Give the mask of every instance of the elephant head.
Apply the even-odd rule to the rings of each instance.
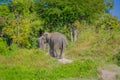
[[[40,49],[45,50],[46,46],[46,40],[44,36],[42,36],[38,38],[38,45]]]
[[[51,35],[51,33],[45,32],[43,35],[46,40],[46,43],[49,43]]]
[[[46,41],[49,45],[49,52],[51,56],[59,58],[62,58],[63,49],[65,48],[67,41],[66,37],[64,37],[66,36],[58,32],[51,33],[45,32],[43,35],[46,40]],[[58,53],[59,51],[59,55],[58,57]]]

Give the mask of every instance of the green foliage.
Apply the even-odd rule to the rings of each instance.
[[[22,15],[26,16],[27,15],[31,12],[32,2],[32,0],[11,0],[11,4],[10,2],[9,7],[10,11],[18,15],[18,16],[22,14]]]
[[[112,61],[111,57],[113,57],[114,49],[120,45],[120,40],[119,35],[118,33],[120,29],[119,27],[120,23],[116,18],[109,15],[108,14],[101,16],[105,9],[104,0],[49,0],[11,0],[11,3],[7,5],[0,5],[0,17],[2,17],[5,21],[1,24],[0,22],[0,34],[4,35],[5,40],[2,39],[4,38],[0,38],[0,79],[7,80],[53,80],[66,79],[71,77],[74,78],[92,78],[97,77],[97,67],[100,65],[104,65],[102,64],[108,62]],[[37,38],[38,38],[40,34],[39,33],[40,30],[47,31],[58,31],[65,34],[69,39],[70,35],[69,33],[70,27],[68,25],[70,23],[75,26],[77,26],[80,35],[79,38],[80,38],[77,42],[73,43],[69,42],[65,56],[66,57],[70,57],[68,58],[75,60],[71,63],[66,64],[62,64],[56,60],[57,59],[52,58],[43,51],[39,49],[30,49],[31,48],[36,48],[37,46]],[[100,20],[95,21],[96,23],[91,26],[93,26],[98,27],[96,28],[100,31],[97,35],[94,31],[93,27],[89,26],[88,24],[99,18],[100,16]],[[6,45],[7,41],[9,38],[14,41],[13,42],[10,46]],[[119,66],[120,62],[120,56],[118,52],[116,59],[117,59],[117,63]],[[21,49],[18,47],[24,47],[29,49]],[[106,32],[106,30],[114,30],[112,31]],[[8,37],[5,36],[6,34]],[[111,3],[110,6],[112,6]]]
[[[105,0],[106,10],[105,8],[105,13],[110,13],[110,11],[113,7],[114,3],[113,4],[114,0]]]
[[[18,43],[16,44],[20,47],[32,48],[33,47],[35,48],[37,45],[37,38],[39,35],[39,30],[47,31],[51,32],[54,31],[58,31],[65,34],[68,38],[70,37],[68,23],[72,23],[76,21],[77,20],[85,20],[89,22],[90,22],[90,18],[92,21],[93,19],[98,17],[98,14],[101,14],[104,9],[104,1],[93,1],[83,0],[85,1],[79,0],[76,1],[70,0],[71,1],[67,0],[62,1],[60,0],[39,0],[35,1],[31,0],[11,0],[11,2],[7,5],[0,5],[0,16],[2,16],[5,20],[6,21],[2,24],[2,28],[0,27],[1,35],[1,33],[9,36],[13,41],[13,43]],[[96,6],[97,4],[97,7],[93,7]]]
[[[2,32],[2,30],[4,26],[5,22],[5,17],[7,17],[8,16],[10,11],[9,10],[8,5],[4,5],[6,4],[2,5],[4,4],[0,5],[0,35]]]
[[[52,76],[50,75],[52,79],[53,76],[53,79],[67,78],[70,77],[87,77],[91,76],[95,77],[96,75],[96,66],[94,61],[88,59],[88,60],[82,62],[76,61],[71,64],[69,64],[63,65],[57,68],[54,68],[51,73],[54,75]],[[90,69],[94,70],[91,72]]]
[[[6,57],[2,55],[0,55],[0,60],[1,58],[0,65],[0,78],[6,80],[10,79],[19,80],[25,80],[23,79],[30,80],[28,79],[35,80],[55,80],[66,79],[73,78],[78,79],[83,78],[92,79],[90,78],[97,80],[97,68],[100,66],[112,61],[111,57],[113,57],[114,53],[114,49],[118,48],[118,47],[120,44],[119,32],[115,31],[107,33],[106,31],[99,33],[96,34],[93,29],[90,29],[89,27],[84,29],[80,32],[80,39],[71,47],[65,52],[65,57],[69,57],[70,59],[75,60],[71,63],[63,64],[57,61],[59,60],[52,58],[43,51],[42,51],[38,49],[19,49],[17,53],[18,54],[13,55],[10,57]],[[13,53],[15,53],[14,51]],[[76,23],[77,25],[77,22]]]
[[[45,24],[46,28],[49,28],[51,32],[52,31],[57,31],[58,28],[63,30],[63,26],[69,24],[67,23],[72,23],[76,20],[87,20],[89,22],[96,18],[97,16],[98,18],[98,14],[100,15],[104,9],[104,1],[102,0],[101,1],[97,0],[98,1],[94,0],[95,1],[91,0],[93,1],[83,0],[85,1],[81,0],[75,0],[77,1],[69,0],[71,1],[67,0],[62,1],[60,0],[42,0],[44,1],[36,2],[34,5],[34,10],[36,11],[40,18],[43,18],[41,19],[45,20]],[[94,7],[95,6],[97,7]]]
[[[4,42],[2,38],[0,38],[0,54],[6,54],[7,49],[5,41]]]
[[[29,38],[30,28],[31,30],[30,23],[31,23],[33,18],[32,17],[30,14],[30,10],[32,5],[32,1],[24,0],[12,0],[10,4],[8,5],[0,5],[1,8],[0,9],[2,13],[1,12],[1,17],[2,15],[4,19],[5,17],[6,23],[5,21],[4,25],[5,23],[4,28],[2,26],[2,30],[1,30],[3,34],[8,35],[13,41],[13,43],[17,43],[19,47],[30,47],[30,43],[28,39]],[[5,15],[6,13],[7,15],[7,16]]]
[[[23,67],[22,65],[18,66],[8,66],[4,64],[1,64],[0,68],[3,70],[0,70],[0,75],[1,79],[7,80],[11,79],[18,80],[27,80],[31,79],[40,80],[38,79],[43,80],[57,80],[66,78],[75,77],[87,77],[85,78],[95,77],[97,76],[96,65],[94,61],[88,59],[88,60],[82,62],[76,61],[70,64],[59,64],[59,66],[57,67],[53,66],[52,69],[48,69],[50,70],[41,67],[37,68],[31,67]],[[34,61],[33,59],[32,62]],[[28,61],[27,63],[29,63]]]
[[[107,30],[105,31],[111,30],[115,30],[119,31],[120,29],[119,24],[120,26],[120,22],[116,19],[118,18],[112,16],[109,14],[105,14],[98,20],[97,20],[95,24],[97,25],[95,25],[97,29],[98,30],[102,29],[100,30]]]
[[[13,41],[13,43],[15,43],[20,47],[24,47],[28,48],[35,47],[33,48],[37,47],[37,38],[39,34],[39,30],[44,28],[43,27],[42,25],[41,27],[42,21],[43,20],[39,20],[37,17],[35,12],[32,12],[32,7],[33,1],[31,0],[27,1],[29,0],[12,0],[10,3],[10,4],[3,6],[5,5],[0,5],[1,8],[0,9],[1,13],[2,11],[3,13],[2,12],[1,14],[6,21],[5,20],[4,27],[1,28],[0,26],[0,30],[3,34],[4,35],[8,35]],[[4,7],[6,9],[4,12]],[[5,15],[6,13],[7,15],[7,16]]]
[[[65,79],[63,78],[76,77],[87,77],[91,76],[95,77],[96,75],[96,66],[94,62],[90,60],[85,60],[87,61],[81,62],[77,61],[72,63],[72,64],[61,65],[60,67],[53,68],[53,69],[48,72],[49,71],[44,71],[43,74],[45,74],[41,76],[40,79],[45,79],[49,80],[53,79],[54,80],[58,80],[62,78]],[[94,70],[91,72],[90,69]]]
[[[18,51],[18,47],[17,44],[12,43],[9,47],[6,43],[6,42],[5,38],[4,41],[1,37],[0,40],[0,55],[9,56],[10,56]]]
[[[117,65],[120,66],[120,49],[116,56],[115,58],[116,58]]]
[[[8,5],[7,5],[3,4],[5,5],[0,5],[0,16],[7,16],[8,15],[10,11]]]
[[[9,38],[12,38],[13,42],[18,44],[18,46],[26,46],[28,44],[28,40],[29,26],[29,20],[25,19],[17,18],[19,19],[13,19],[9,20],[10,24],[6,24],[6,28],[5,26],[3,29],[4,34],[6,34],[11,37]]]
[[[37,39],[40,35],[40,31],[39,33],[40,30],[44,30],[44,26],[43,25],[44,21],[38,19],[37,16],[32,16],[37,14],[34,13],[30,15],[32,17],[31,20],[29,27],[30,25],[29,34],[28,40],[30,44],[29,48],[32,47],[32,48],[36,48],[38,46]]]
[[[17,51],[18,51],[18,47],[17,44],[13,43],[7,48],[12,52]]]
[[[119,48],[120,42],[119,43],[120,38],[119,37],[120,31],[113,31],[115,30],[111,31],[101,31],[98,33],[95,32],[94,29],[93,29],[88,26],[88,27],[82,30],[79,34],[80,34],[79,37],[78,41],[77,41],[72,45],[72,47],[69,43],[69,47],[66,48],[69,48],[71,46],[71,48],[71,49],[66,52],[67,57],[71,59],[80,60],[85,60],[89,58],[94,60],[100,64],[103,64],[104,61],[104,63],[107,62],[113,62],[113,57],[116,52]]]

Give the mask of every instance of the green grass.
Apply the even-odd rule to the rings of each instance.
[[[12,66],[6,66],[4,65],[0,66],[0,79],[7,80],[35,80],[33,79],[38,80],[58,80],[62,78],[77,77],[86,77],[88,78],[92,76],[93,77],[97,76],[96,75],[96,72],[93,72],[96,71],[96,67],[94,63],[95,62],[93,62],[89,64],[88,62],[89,60],[86,61],[81,63],[82,62],[75,62],[71,64],[63,65],[62,65],[58,67],[54,67],[56,68],[52,67],[54,68],[49,70],[48,69],[40,68],[35,69],[33,68],[25,68],[18,66],[10,67]],[[92,71],[93,69],[94,71]]]
[[[63,64],[57,61],[56,59],[52,58],[48,55],[42,51],[38,49],[26,50],[28,49],[19,49],[17,54],[11,54],[11,56],[5,56],[1,55],[0,58],[0,79],[7,80],[58,80],[63,78],[76,77],[88,77],[86,78],[92,77],[96,77],[97,73],[96,63],[90,59],[88,59],[84,61],[75,61],[72,63],[67,64]]]
[[[48,55],[47,55],[43,52],[39,50],[30,50],[22,49],[18,51],[18,54],[13,55],[9,57],[0,56],[1,61],[0,64],[0,79],[5,80],[58,80],[63,78],[76,77],[88,77],[86,78],[92,77],[96,77],[97,73],[97,70],[95,62],[90,59],[88,59],[84,61],[75,61],[72,63],[66,64],[62,64],[55,59],[52,58]]]
[[[59,80],[63,79],[67,80],[72,79],[91,80],[95,79],[96,80],[98,79],[98,73],[97,68],[98,68],[105,65],[106,64],[111,64],[115,63],[114,60],[114,56],[119,52],[120,38],[120,32],[114,32],[116,31],[111,32],[107,32],[101,31],[103,32],[96,33],[93,31],[85,30],[87,31],[82,31],[78,41],[69,45],[66,46],[68,46],[65,51],[65,57],[73,60],[73,62],[71,63],[63,64],[58,61],[58,60],[51,57],[44,52],[38,49],[20,49],[16,47],[14,47],[14,45],[9,48],[10,50],[7,55],[5,54],[0,54],[0,80]]]
[[[118,50],[120,43],[120,32],[114,32],[116,31],[110,32],[101,32],[97,33],[90,31],[86,31],[84,32],[85,31],[81,32],[81,34],[78,41],[75,43],[75,47],[74,45],[70,50],[66,51],[66,56],[69,58],[77,60],[82,60],[86,59],[91,58],[94,60],[102,62],[102,60],[105,61],[110,60],[117,52],[118,54],[119,48]],[[85,58],[86,57],[88,58]]]

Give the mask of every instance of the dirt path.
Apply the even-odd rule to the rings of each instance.
[[[69,59],[63,58],[62,59],[58,59],[58,61],[64,64],[73,62],[74,61]]]
[[[101,70],[100,79],[103,80],[116,80],[116,74],[117,73],[113,72],[106,70]]]
[[[103,68],[99,70],[100,80],[120,80],[120,67],[116,66],[118,65],[110,64],[112,65],[107,65],[103,67]]]

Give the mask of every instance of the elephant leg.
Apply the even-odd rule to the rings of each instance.
[[[49,52],[52,57],[55,57],[54,52],[54,50],[50,49]]]
[[[60,52],[59,59],[63,58],[62,57],[62,55],[63,49],[60,49]]]
[[[57,59],[58,56],[58,51],[57,50],[53,50],[56,52],[54,54]]]

